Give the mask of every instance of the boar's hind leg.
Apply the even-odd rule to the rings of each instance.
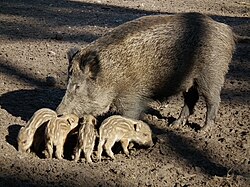
[[[219,93],[215,95],[213,95],[213,97],[204,95],[206,102],[207,109],[205,125],[201,128],[206,131],[209,128],[214,124],[217,112],[219,107],[220,99],[220,95]]]
[[[106,151],[106,152],[108,155],[109,156],[114,160],[115,159],[114,154],[112,151],[112,148],[115,143],[115,140],[113,139],[108,139],[104,145],[104,147]]]
[[[188,90],[188,92],[183,92],[184,100],[184,108],[183,106],[182,110],[178,119],[174,121],[171,125],[175,125],[179,126],[181,125],[185,125],[186,122],[188,118],[194,111],[194,107],[199,98],[199,94],[197,88],[194,86]]]
[[[78,148],[78,144],[77,146],[74,150],[74,153],[73,160],[77,162],[80,158],[81,153],[81,149],[79,146]]]
[[[103,150],[103,145],[105,144],[106,140],[105,140],[101,138],[100,138],[97,150],[97,158],[100,162],[101,161],[101,157]]]
[[[206,116],[205,125],[201,129],[206,131],[214,124],[217,113],[219,106],[220,100],[220,94],[222,86],[224,81],[223,77],[221,77],[217,76],[206,80],[205,82],[204,80],[206,79],[201,79],[202,81],[200,81],[199,86],[199,92],[204,96],[206,104],[207,109]]]

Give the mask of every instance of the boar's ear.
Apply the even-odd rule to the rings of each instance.
[[[96,79],[97,75],[100,70],[100,65],[98,56],[96,52],[94,51],[90,51],[81,56],[81,60],[79,66],[81,70],[87,77],[88,78],[92,79]]]
[[[80,52],[80,49],[75,47],[76,48],[72,48],[67,51],[67,56],[69,64],[68,65],[68,79],[72,74],[72,69],[73,59],[76,55],[77,54]]]
[[[79,48],[75,47],[76,48],[72,48],[67,51],[67,57],[69,61],[69,63],[71,63],[74,57],[80,50]]]
[[[134,125],[135,131],[138,131],[136,132],[140,131],[141,127],[141,124],[139,123],[135,123]]]
[[[81,125],[84,121],[84,118],[86,117],[81,117],[83,118],[79,118],[79,122]]]
[[[92,120],[92,124],[96,125],[97,123],[97,121],[94,117]]]

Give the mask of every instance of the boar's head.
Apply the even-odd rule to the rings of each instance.
[[[98,53],[94,50],[90,50],[87,48],[81,50],[71,49],[68,53],[69,64],[68,69],[68,83],[66,92],[62,100],[57,109],[57,114],[76,114],[79,118],[84,116],[86,114],[90,114],[94,116],[100,115],[108,111],[110,105],[112,101],[111,96],[112,95],[110,91],[104,83],[102,76],[102,71]]]
[[[154,145],[152,138],[152,132],[150,128],[146,123],[142,121],[139,121],[134,125],[135,129],[135,141],[140,144],[142,145],[149,146],[150,146],[150,147]]]
[[[19,132],[17,139],[18,145],[18,151],[23,152],[29,152],[30,150],[30,148],[32,144],[34,135],[32,133],[31,129],[29,129],[22,127]]]

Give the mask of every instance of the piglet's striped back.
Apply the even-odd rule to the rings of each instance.
[[[127,118],[123,116],[115,115],[112,116],[104,120],[101,125],[100,130],[100,137],[102,133],[102,130],[104,134],[109,134],[112,130],[113,132],[114,126],[117,132],[117,130],[122,131],[131,131],[135,130],[134,124],[138,123],[137,122],[137,120],[132,120],[134,119]]]
[[[53,118],[57,117],[57,116],[56,112],[48,108],[43,108],[39,110],[34,113],[32,117],[28,122],[27,126],[25,127],[28,128],[37,129],[41,124],[47,121],[52,119]]]

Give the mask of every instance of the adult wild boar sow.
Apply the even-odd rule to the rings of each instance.
[[[224,78],[231,60],[234,49],[234,35],[230,27],[222,23],[216,22],[207,16],[197,13],[182,13],[184,14],[147,16],[128,22],[117,27],[110,32],[83,48],[73,53],[69,54],[69,80],[65,96],[57,109],[57,113],[75,113],[80,117],[87,113],[96,116],[106,112],[111,107],[122,115],[132,118],[139,118],[140,115],[147,107],[148,102],[155,98],[159,100],[180,92],[184,92],[184,106],[180,115],[174,124],[181,124],[185,123],[189,115],[192,114],[194,107],[200,95],[204,96],[206,102],[207,110],[205,126],[215,123],[214,122],[220,101],[220,93],[224,82]]]

